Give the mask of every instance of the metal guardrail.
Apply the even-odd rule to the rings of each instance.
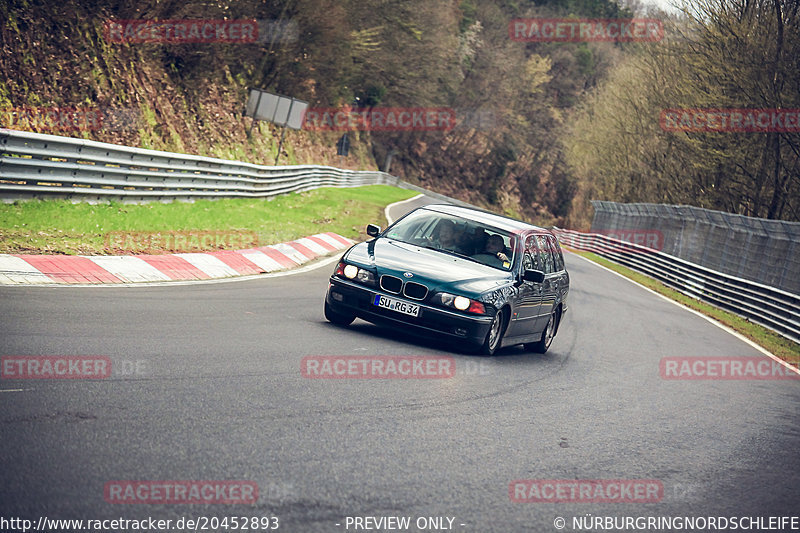
[[[726,310],[773,330],[791,340],[800,343],[800,296],[772,287],[719,272],[646,247],[622,241],[598,234],[590,234],[555,228],[553,230],[563,245],[576,249],[593,252],[600,256],[652,277],[690,297],[699,299]]]
[[[659,234],[660,245],[651,247],[693,263],[737,277],[751,280],[800,295],[800,223],[751,217],[696,207],[646,203],[621,203],[605,201],[591,201],[595,211],[590,232],[605,234],[628,231]]]
[[[3,200],[54,197],[70,197],[83,200],[104,200],[115,199],[129,202],[187,200],[203,198],[241,197],[256,198],[309,190],[320,187],[350,187],[373,184],[388,184],[415,189],[419,188],[401,182],[398,178],[382,172],[345,170],[317,165],[269,166],[205,157],[150,150],[59,136],[0,129],[0,196]]]

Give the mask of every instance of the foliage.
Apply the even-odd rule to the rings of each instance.
[[[797,1],[698,0],[684,7],[682,15],[674,18],[666,28],[667,39],[658,45],[644,46],[627,56],[584,104],[565,142],[569,162],[580,184],[579,201],[572,207],[575,225],[586,224],[582,218],[588,198],[686,204],[759,217],[800,220],[800,134],[793,132],[668,131],[662,128],[658,120],[663,109],[800,109],[800,77],[795,66],[800,53],[800,15]]]

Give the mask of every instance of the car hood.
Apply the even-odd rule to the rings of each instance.
[[[378,238],[354,246],[344,258],[348,261],[366,267],[371,267],[377,270],[377,275],[390,274],[405,280],[424,284],[432,291],[442,291],[476,297],[484,293],[495,290],[513,281],[511,273],[442,252],[386,238]],[[404,276],[408,271],[413,277]]]

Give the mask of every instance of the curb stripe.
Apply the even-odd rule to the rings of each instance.
[[[165,274],[173,280],[206,279],[210,279],[210,276],[195,267],[183,258],[170,255],[147,255],[139,256],[141,259]]]
[[[297,241],[291,241],[286,244],[294,248],[309,260],[314,258],[319,254],[313,251],[309,248],[303,244],[302,244]]]
[[[194,266],[213,278],[235,276],[240,275],[237,271],[216,257],[212,255],[204,253],[185,253],[176,255],[185,259]]]
[[[252,251],[241,252],[245,258],[259,267],[264,272],[270,272],[283,269],[284,266],[261,251],[254,250]]]
[[[261,253],[265,255],[270,259],[278,263],[283,268],[291,268],[297,266],[298,263],[283,253],[270,246],[265,246],[260,248],[254,249],[252,251]],[[246,253],[250,253],[249,249]]]
[[[339,248],[330,243],[315,235],[316,236],[309,236],[307,239],[315,243],[320,246],[324,249],[326,253],[332,252],[338,250]]]
[[[133,282],[150,281],[170,281],[169,277],[153,266],[136,256],[98,256],[91,257],[91,261],[123,281]]]
[[[332,232],[328,232],[323,234],[333,239],[338,242],[342,245],[348,247],[354,243],[348,239],[337,234]],[[320,236],[322,235],[317,235]]]
[[[239,273],[239,275],[249,275],[258,274],[264,272],[259,266],[251,261],[243,254],[237,251],[229,250],[221,250],[208,254],[215,257]]]
[[[303,238],[295,241],[298,244],[304,246],[317,255],[322,255],[326,254],[330,251],[328,247],[324,246],[315,240],[311,238]]]
[[[318,234],[314,236],[315,238],[325,242],[334,247],[335,250],[341,250],[350,246],[350,244],[344,245],[338,240],[326,234]]]
[[[18,257],[24,260],[32,266],[46,275],[56,282],[63,283],[114,283],[124,281],[106,269],[92,261],[89,257],[81,256],[52,256],[18,255]]]
[[[295,268],[311,260],[351,246],[354,242],[332,232],[313,235],[284,243],[242,250],[220,250],[203,253],[152,254],[111,256],[85,256],[18,254],[0,254],[0,285],[103,284],[138,283],[202,280],[240,276],[249,276]]]
[[[38,270],[33,266],[22,258],[11,255],[2,254],[0,257],[0,283],[16,284],[20,283],[27,284],[52,283],[53,280]]]
[[[291,246],[287,243],[281,243],[279,244],[271,245],[268,247],[284,255],[297,264],[303,264],[310,259],[295,248]]]

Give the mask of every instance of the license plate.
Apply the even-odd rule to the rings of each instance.
[[[380,295],[375,295],[373,303],[379,307],[392,310],[398,312],[411,316],[417,317],[419,314],[419,306],[417,305]]]

